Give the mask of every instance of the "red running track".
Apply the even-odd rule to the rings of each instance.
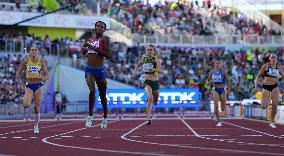
[[[14,123],[0,123],[0,155],[19,155],[23,156],[40,155],[40,156],[51,155],[69,156],[98,155],[110,156],[117,155],[121,156],[134,155],[151,155],[158,156],[175,155],[210,156],[214,155],[223,156],[235,156],[239,155],[243,156],[278,155],[284,155],[284,126],[279,126],[275,129],[268,128],[268,123],[248,120],[229,120],[231,119],[224,120],[223,127],[219,128],[215,127],[216,122],[210,119],[173,119],[171,120],[153,120],[153,124],[149,126],[145,125],[142,120],[115,120],[109,121],[108,129],[100,129],[99,121],[95,121],[95,127],[86,129],[84,126],[84,121],[59,121],[41,122],[40,127],[40,134],[36,135],[33,134],[33,123],[20,122]]]

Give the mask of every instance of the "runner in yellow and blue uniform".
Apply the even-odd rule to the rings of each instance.
[[[18,83],[18,88],[19,90],[23,89],[23,87],[21,77],[22,71],[25,70],[26,82],[25,93],[23,101],[23,105],[25,109],[26,110],[31,104],[33,98],[35,102],[34,112],[35,110],[35,119],[34,134],[40,133],[39,132],[39,127],[40,111],[40,107],[42,99],[43,94],[43,90],[42,85],[43,87],[43,82],[47,80],[49,77],[49,75],[45,61],[39,58],[39,50],[36,46],[32,46],[30,49],[30,56],[25,60],[20,63],[19,68],[17,73]]]
[[[153,122],[151,122],[151,118],[152,104],[157,104],[159,96],[159,88],[158,73],[161,73],[162,68],[161,65],[161,60],[158,58],[156,49],[155,48],[153,45],[149,45],[147,48],[147,50],[146,55],[145,55],[141,58],[139,62],[135,68],[135,71],[133,75],[134,76],[136,75],[136,71],[143,65],[144,77],[145,80],[144,81],[143,86],[147,95],[147,110],[146,108],[147,114],[147,125],[149,125]]]
[[[208,85],[210,81],[211,78],[214,84],[213,98],[214,104],[214,111],[218,122],[216,126],[219,127],[223,126],[222,125],[222,123],[220,120],[219,107],[218,106],[219,101],[221,101],[221,109],[223,113],[225,110],[226,100],[228,95],[230,91],[230,82],[228,74],[221,68],[222,64],[222,61],[219,59],[218,58],[215,62],[215,66],[213,70],[210,71],[208,78],[206,82],[206,85]],[[226,89],[227,89],[225,92],[225,84],[227,84]]]

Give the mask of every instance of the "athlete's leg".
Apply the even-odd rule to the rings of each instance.
[[[94,76],[90,73],[86,73],[85,76],[86,81],[89,89],[89,116],[93,116],[93,111],[96,93],[95,88],[95,80]]]
[[[224,115],[225,114],[226,104],[227,99],[225,90],[220,96],[221,105],[222,115]]]
[[[101,102],[103,109],[103,117],[106,118],[107,118],[108,111],[107,106],[107,99],[106,95],[107,85],[107,81],[105,80],[97,80],[97,84],[99,92],[99,97],[100,95]]]
[[[272,104],[271,117],[270,121],[270,125],[272,128],[276,128],[276,126],[274,124],[274,120],[277,110],[277,106],[279,101],[278,100],[279,92],[279,88],[277,87],[278,88],[274,88],[271,93]]]
[[[31,104],[34,92],[33,94],[33,92],[30,88],[26,87],[25,90],[25,92],[23,100],[24,113],[24,117],[26,120],[27,122],[28,120],[28,109]]]
[[[214,107],[214,111],[218,122],[217,126],[222,126],[219,124],[221,124],[220,120],[219,111],[219,98],[220,100],[219,94],[215,91],[213,91],[213,95]]]
[[[261,107],[262,109],[266,109],[268,106],[270,98],[270,92],[268,90],[264,89],[262,91],[261,103]]]
[[[38,128],[40,117],[40,109],[43,93],[43,87],[41,87],[35,91],[34,96],[35,105],[34,109],[35,113],[35,122],[34,133],[39,133],[39,128]]]
[[[159,96],[159,90],[154,90],[152,91],[153,97],[153,103],[155,106],[158,102]]]
[[[146,124],[151,124],[150,119],[151,121],[151,115],[152,107],[153,99],[152,88],[148,85],[146,85],[145,88],[146,93],[147,97],[147,108],[146,108],[148,123]]]
[[[86,117],[86,121],[85,123],[86,127],[90,128],[92,126],[93,116],[93,111],[94,107],[95,97],[96,92],[95,91],[95,80],[94,76],[90,73],[85,73],[85,78],[90,92],[89,93],[89,114],[87,118]]]

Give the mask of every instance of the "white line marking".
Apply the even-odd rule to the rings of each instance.
[[[37,137],[33,137],[33,136],[29,138],[34,139],[39,138]]]
[[[35,123],[28,123],[30,124],[25,123],[25,124],[16,125],[8,126],[4,126],[0,127],[0,129],[4,129],[9,128],[17,127],[29,125],[33,125]]]
[[[250,137],[259,137],[264,135],[241,135],[239,136]]]
[[[129,136],[135,138],[139,138],[143,136]]]
[[[0,137],[0,139],[6,139],[8,137]]]
[[[25,141],[28,139],[21,139]]]
[[[211,148],[195,146],[185,146],[177,144],[165,144],[161,143],[151,142],[136,140],[131,139],[127,138],[127,136],[141,127],[146,123],[144,122],[142,123],[136,127],[135,127],[126,133],[121,136],[121,139],[133,142],[148,144],[155,145],[163,146],[176,147],[180,147],[194,149],[206,150],[221,151],[231,152],[242,153],[262,154],[265,155],[281,155],[283,156],[284,154],[278,153],[261,152],[251,151],[235,150],[225,149],[215,148]],[[206,139],[205,137],[204,139]]]
[[[11,137],[17,139],[21,139],[23,137]]]
[[[61,136],[61,138],[72,138],[74,136]]]
[[[160,134],[158,135],[146,135],[144,136],[158,137],[186,137],[191,136],[189,137],[195,136],[197,135],[190,135],[186,134],[180,135],[164,135]],[[206,136],[218,137],[221,136],[229,136],[227,135],[200,135],[201,137]],[[140,137],[142,137],[141,135]]]
[[[82,128],[80,129],[76,129],[71,131],[56,135],[47,137],[42,139],[42,142],[48,144],[61,147],[68,148],[78,149],[94,151],[106,152],[115,153],[128,154],[145,155],[162,156],[166,156],[166,154],[151,153],[143,152],[137,152],[127,151],[111,150],[106,149],[92,148],[81,147],[75,146],[71,146],[59,144],[53,143],[47,140],[55,137],[68,134],[83,130],[88,129],[86,128]],[[96,127],[101,125],[99,124],[95,125],[91,127]],[[116,122],[120,120],[115,120],[117,121],[108,122],[111,123]]]
[[[263,132],[249,128],[238,125],[231,123],[227,122],[223,122],[223,123],[233,126],[243,129],[249,130],[255,132],[265,135],[270,136],[276,138],[280,138],[281,139],[284,137],[281,137],[271,134]]]
[[[90,138],[92,136],[82,136],[80,137],[86,138]]]
[[[187,128],[188,126],[188,128],[196,137],[203,138],[189,125],[180,117],[177,117],[181,120],[180,121],[184,123]]]
[[[71,124],[78,123],[78,121],[74,122],[68,123],[59,124],[57,124],[41,127],[39,128],[42,129],[54,127],[65,125],[70,125]],[[5,135],[17,133],[31,131],[33,131],[33,129],[24,129],[26,130],[21,130],[8,132],[0,134],[1,135]]]

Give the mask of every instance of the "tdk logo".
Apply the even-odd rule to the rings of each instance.
[[[115,105],[116,100],[117,101],[126,101],[122,103],[124,104],[133,104],[139,102],[140,104],[144,104],[145,103],[147,98],[145,93],[141,92],[139,93],[108,93],[107,95],[108,101],[113,101]],[[180,101],[187,100],[198,100],[199,96],[197,96],[197,92],[160,92],[159,102],[160,101],[161,101],[165,104],[169,103],[176,104],[180,103]]]

